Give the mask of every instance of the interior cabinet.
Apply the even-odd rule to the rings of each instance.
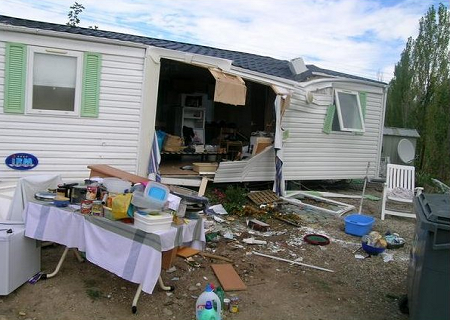
[[[193,129],[195,136],[193,139],[194,144],[204,144],[205,116],[205,108],[193,107],[182,107],[182,133],[183,131],[183,127],[189,127]]]
[[[184,136],[183,127],[188,127],[193,129],[194,133],[193,144],[205,144],[205,128],[206,104],[207,96],[204,94],[182,94],[182,106],[181,129],[182,135],[184,139],[188,138]]]

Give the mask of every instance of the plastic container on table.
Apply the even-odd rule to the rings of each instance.
[[[217,314],[217,320],[221,320],[221,303],[220,298],[216,295],[218,294],[214,293],[211,284],[208,283],[206,287],[204,292],[200,294],[201,295],[197,298],[196,305],[196,320],[200,320],[201,315],[203,310],[205,309],[207,301],[211,301],[212,304]]]
[[[133,196],[131,202],[135,207],[142,211],[145,211],[146,213],[157,212],[162,211],[164,207],[165,203],[165,202],[153,199],[144,195],[144,192],[137,190],[133,192]]]
[[[138,229],[148,232],[162,231],[170,229],[173,219],[172,214],[163,212],[155,215],[151,214],[146,215],[136,214],[134,216],[134,226]]]
[[[352,235],[359,236],[363,236],[369,233],[371,230],[375,221],[376,220],[372,217],[359,214],[353,214],[348,216],[344,218],[345,224],[345,232]]]
[[[450,195],[446,194],[422,194],[414,199],[414,210],[416,214],[416,232],[411,251],[407,278],[409,314],[409,319],[413,320],[432,319],[450,319],[450,309],[448,303],[450,292]]]
[[[169,188],[166,186],[160,183],[152,181],[149,181],[144,191],[144,197],[148,198],[154,205],[163,208],[166,201],[170,192]]]
[[[103,185],[107,188],[108,192],[115,193],[123,193],[126,189],[130,189],[132,184],[128,181],[113,177],[107,177],[103,179]]]

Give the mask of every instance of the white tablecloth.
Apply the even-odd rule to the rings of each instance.
[[[39,240],[54,242],[86,252],[86,258],[91,262],[131,282],[143,284],[143,292],[152,293],[161,271],[162,251],[166,251],[181,245],[187,245],[196,249],[202,250],[205,243],[203,219],[193,220],[181,226],[172,226],[169,230],[152,233],[147,233],[136,228],[132,225],[110,220],[100,217],[85,215],[65,209],[58,208],[53,205],[29,202],[25,210],[25,236]]]

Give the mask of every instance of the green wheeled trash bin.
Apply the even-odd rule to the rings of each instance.
[[[407,280],[407,292],[410,320],[423,320],[427,319],[440,320],[446,320],[450,319],[450,309],[449,305],[450,299],[450,195],[446,194],[423,194],[414,199],[414,209],[416,213],[416,232],[410,255]]]

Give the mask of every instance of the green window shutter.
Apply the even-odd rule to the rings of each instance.
[[[363,120],[365,120],[366,112],[367,97],[367,93],[365,92],[359,92],[359,96],[361,107],[362,114],[363,118]]]
[[[5,62],[4,108],[4,113],[24,113],[25,101],[26,73],[27,55],[27,48],[25,44],[11,43],[6,43]]]
[[[365,120],[366,113],[366,109],[367,93],[365,92],[359,92],[359,96],[363,121]],[[355,132],[355,135],[362,135],[365,133],[361,132]]]
[[[336,110],[336,106],[333,104],[328,107],[324,122],[323,131],[323,132],[329,134],[330,132],[331,134],[333,121]]]
[[[84,54],[83,77],[82,95],[81,112],[81,116],[86,117],[98,117],[99,103],[100,80],[101,70],[101,54],[87,52]]]

